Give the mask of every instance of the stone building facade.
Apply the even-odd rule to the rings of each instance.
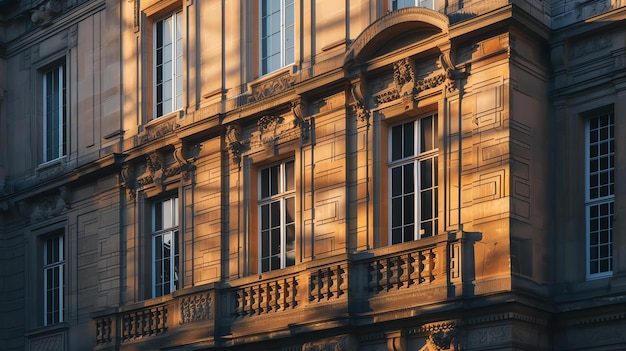
[[[0,0],[0,343],[5,350],[260,350],[283,351],[346,350],[625,350],[626,344],[626,223],[617,220],[626,209],[626,144],[626,9],[619,0],[554,1],[518,0],[431,1],[161,0]]]

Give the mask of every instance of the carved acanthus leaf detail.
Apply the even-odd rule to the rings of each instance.
[[[257,125],[260,133],[260,139],[262,143],[269,144],[273,144],[277,140],[279,133],[279,126],[283,123],[284,119],[282,116],[272,115],[267,115],[261,117],[258,121]]]

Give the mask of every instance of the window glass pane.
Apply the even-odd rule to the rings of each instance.
[[[261,198],[265,198],[269,196],[270,192],[269,183],[270,183],[269,178],[269,168],[268,168],[261,170],[260,181],[261,194]]]
[[[423,152],[431,150],[434,148],[433,137],[434,132],[432,122],[432,117],[428,117],[420,120],[420,152]]]
[[[280,203],[281,202],[278,201],[271,203],[271,209],[270,213],[271,223],[270,225],[272,228],[280,226],[280,218],[281,212],[279,206],[280,208]]]
[[[414,123],[410,122],[403,125],[404,130],[403,131],[403,138],[404,136],[403,144],[404,150],[403,157],[409,157],[414,155],[415,149],[415,138]]]
[[[269,217],[270,209],[269,205],[262,205],[261,208],[261,229],[264,230],[269,229],[270,225]]]
[[[392,184],[391,189],[391,196],[398,196],[402,194],[403,187],[402,176],[402,172],[403,168],[401,167],[394,167],[391,171],[391,180]]]
[[[294,167],[294,163],[295,162],[291,161],[285,163],[285,175],[286,191],[289,191],[294,189],[295,185]]]
[[[280,171],[279,170],[279,166],[275,166],[270,168],[270,195],[274,195],[278,194],[279,190],[279,175]]]
[[[428,160],[421,161],[420,164],[420,187],[423,189],[427,188],[431,188],[433,185],[433,174],[432,164],[433,160],[431,159],[426,159]]]
[[[280,246],[281,242],[280,228],[276,228],[271,231],[271,253],[272,255],[276,255],[280,254],[281,244]]]
[[[404,197],[403,222],[405,224],[413,224],[415,220],[415,200],[414,195],[408,195]]]
[[[412,164],[408,164],[403,167],[403,194],[413,193],[415,190],[414,164],[410,163]]]
[[[294,197],[290,197],[285,200],[285,208],[286,206],[285,215],[285,223],[288,224],[293,223],[295,218],[295,199]]]
[[[403,131],[402,125],[396,126],[392,128],[391,137],[391,143],[392,155],[391,157],[392,161],[398,160],[402,158],[403,146],[402,129]]]

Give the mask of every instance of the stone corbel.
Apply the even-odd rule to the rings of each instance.
[[[401,331],[397,331],[399,332],[390,333],[386,335],[387,339],[387,347],[388,351],[407,351],[407,341],[405,336],[404,335],[403,336]]]
[[[353,99],[353,103],[350,105],[355,112],[358,120],[362,123],[368,123],[370,114],[369,110],[365,107],[365,100],[363,92],[364,87],[362,81],[352,85],[351,90],[352,95]]]
[[[226,126],[226,139],[227,147],[231,155],[233,162],[239,165],[241,160],[241,155],[243,151],[246,147],[245,143],[241,139],[241,125],[233,123]]]
[[[120,186],[127,189],[129,197],[132,201],[136,199],[137,186],[136,179],[134,175],[134,167],[129,164],[125,164],[120,172],[120,180],[119,182]]]
[[[189,158],[184,156],[182,147],[176,147],[173,152],[174,158],[178,164],[181,173],[184,180],[189,180],[191,172],[195,169],[195,164],[196,158],[194,157]]]
[[[457,89],[457,83],[458,81],[467,77],[467,74],[458,69],[455,64],[452,55],[452,51],[448,48],[442,51],[438,61],[438,65],[444,70],[447,80],[446,85],[447,92],[451,92]]]
[[[303,141],[308,141],[310,138],[310,132],[311,124],[310,117],[306,117],[306,107],[305,103],[301,100],[291,101],[291,106],[292,112],[294,116],[294,127],[299,127],[301,132],[301,136]]]

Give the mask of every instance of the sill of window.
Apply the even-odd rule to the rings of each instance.
[[[53,160],[47,161],[38,165],[35,170],[37,172],[42,172],[55,167],[62,164],[66,162],[66,156],[64,156]]]
[[[184,113],[183,109],[180,109],[159,117],[154,118],[143,125],[143,127],[147,129],[155,125],[166,122],[177,117],[179,118],[179,119],[183,117]]]
[[[24,334],[26,337],[39,336],[47,334],[52,334],[57,333],[61,331],[67,330],[69,327],[69,323],[65,321],[66,322],[61,322],[49,325],[43,326],[38,326],[26,331]]]
[[[255,86],[263,83],[269,80],[271,80],[279,76],[287,74],[292,75],[297,72],[297,65],[289,65],[268,73],[260,76],[256,79],[249,83],[249,86]]]

